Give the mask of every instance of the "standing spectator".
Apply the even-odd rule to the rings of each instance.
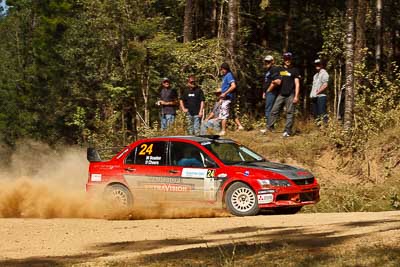
[[[230,114],[231,103],[234,98],[234,96],[233,92],[236,88],[236,82],[228,64],[226,63],[222,63],[220,69],[221,73],[223,76],[221,87],[221,92],[220,99],[222,100],[221,105],[221,111],[220,116],[222,120],[221,123],[222,129],[219,135],[224,136],[226,133],[227,120]]]
[[[263,89],[263,98],[266,102],[265,104],[265,108],[266,126],[268,123],[268,119],[270,116],[271,111],[276,98],[279,92],[279,86],[281,81],[279,74],[280,68],[274,65],[274,59],[272,55],[267,55],[264,59],[264,64],[266,71],[264,78]],[[266,133],[268,129],[262,129],[261,132]]]
[[[313,114],[316,119],[318,123],[322,121],[327,124],[328,119],[326,107],[327,99],[326,90],[328,86],[329,75],[325,69],[324,63],[319,59],[315,59],[314,64],[316,69],[316,73],[313,77],[313,81],[312,88],[310,95],[312,106]]]
[[[166,130],[169,126],[173,124],[175,119],[176,113],[176,107],[178,103],[178,95],[176,90],[171,88],[170,85],[170,80],[167,78],[163,78],[162,81],[160,88],[161,89],[160,94],[160,99],[157,103],[161,108],[161,130]]]
[[[298,69],[293,66],[292,61],[292,53],[288,52],[283,54],[284,66],[280,72],[281,82],[281,86],[279,94],[278,94],[272,109],[271,114],[268,120],[267,129],[272,130],[277,119],[284,105],[285,105],[286,109],[286,121],[285,128],[283,133],[283,137],[288,137],[292,135],[292,129],[294,122],[295,109],[295,105],[299,102],[300,82],[300,73]]]
[[[220,128],[221,122],[220,113],[222,100],[219,98],[221,93],[221,89],[219,89],[215,92],[216,98],[217,98],[213,108],[209,115],[206,117],[202,125],[201,132],[202,135],[207,134],[208,129],[210,129],[210,128],[215,131],[218,132],[220,131],[221,127]]]
[[[194,76],[190,76],[188,80],[187,89],[185,89],[181,97],[180,102],[180,106],[182,111],[186,113],[187,124],[187,131],[188,135],[200,135],[200,127],[201,119],[203,115],[204,107],[204,102],[205,100],[203,91],[196,85],[196,81]]]

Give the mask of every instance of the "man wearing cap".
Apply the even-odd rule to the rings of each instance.
[[[196,85],[196,81],[194,76],[190,76],[188,80],[187,89],[183,93],[180,100],[180,106],[182,111],[186,113],[187,125],[187,131],[188,135],[200,135],[200,125],[201,119],[203,115],[204,105],[205,100],[203,91]]]
[[[300,74],[299,70],[292,65],[292,53],[288,52],[283,54],[284,65],[280,72],[280,77],[281,81],[279,94],[278,94],[272,109],[270,117],[268,118],[267,129],[272,130],[282,108],[284,104],[286,108],[286,122],[284,131],[282,137],[288,137],[292,135],[292,129],[294,122],[295,109],[295,105],[299,102],[300,84]]]
[[[161,130],[165,130],[171,125],[174,123],[176,112],[176,107],[178,103],[178,95],[176,90],[171,88],[170,85],[170,80],[167,78],[163,78],[162,81],[160,88],[160,99],[157,103],[161,108]]]
[[[270,116],[271,111],[276,98],[279,92],[279,86],[281,81],[279,76],[280,68],[275,66],[274,65],[274,59],[272,55],[267,55],[264,59],[264,64],[266,71],[264,78],[263,89],[263,98],[266,102],[265,105],[265,110],[266,124],[268,123],[268,119]],[[260,131],[265,134],[268,129],[264,129]]]
[[[221,94],[221,89],[218,89],[215,91],[216,101],[212,110],[208,116],[207,116],[203,122],[201,129],[201,134],[203,135],[207,134],[208,129],[212,129],[214,131],[219,132],[221,128],[221,120],[220,113],[222,100],[219,98]]]
[[[326,108],[327,96],[325,93],[328,86],[329,79],[329,75],[325,69],[324,63],[319,59],[315,59],[314,64],[316,69],[316,73],[313,77],[313,81],[312,88],[310,95],[312,106],[313,114],[317,121],[322,121],[327,124],[328,118]]]

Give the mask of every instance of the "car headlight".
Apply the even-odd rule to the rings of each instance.
[[[257,180],[261,187],[277,186],[286,187],[291,186],[290,182],[286,180],[270,179],[259,179]]]

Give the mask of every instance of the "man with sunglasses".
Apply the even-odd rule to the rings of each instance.
[[[270,117],[268,119],[267,127],[269,130],[273,130],[275,124],[284,105],[285,105],[286,109],[286,122],[284,131],[282,136],[285,138],[292,136],[292,128],[294,123],[295,109],[295,105],[299,102],[300,84],[300,73],[298,69],[293,66],[293,62],[292,60],[293,56],[291,52],[287,52],[283,54],[284,67],[280,71],[280,77],[281,81],[279,94],[278,94],[272,109]]]
[[[187,131],[188,135],[199,135],[200,133],[201,117],[202,119],[204,108],[204,103],[205,99],[203,91],[196,84],[196,80],[194,76],[189,76],[188,80],[187,89],[183,93],[180,100],[180,106],[182,111],[186,113],[187,127]]]
[[[276,98],[279,92],[280,82],[281,82],[279,74],[280,70],[280,67],[274,66],[274,59],[272,55],[267,55],[264,59],[264,65],[266,72],[264,78],[263,89],[263,98],[266,101],[265,106],[265,110],[266,124],[268,123],[268,119],[270,116],[271,111]],[[269,128],[260,130],[262,133],[266,133]]]
[[[170,80],[167,78],[163,78],[162,81],[160,88],[160,99],[161,100],[157,101],[157,105],[161,106],[161,130],[165,130],[174,123],[175,118],[176,114],[176,107],[178,103],[178,95],[176,90],[171,88],[170,84]]]

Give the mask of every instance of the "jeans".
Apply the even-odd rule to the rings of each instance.
[[[318,120],[321,120],[325,123],[329,122],[328,121],[327,111],[326,110],[327,96],[318,96],[320,97],[311,98],[312,104],[312,108],[314,117]]]
[[[201,129],[201,134],[205,136],[210,128],[215,132],[219,132],[221,129],[221,120],[219,119],[211,119],[204,123],[203,122]]]
[[[292,129],[294,122],[295,108],[295,104],[293,103],[294,95],[295,94],[291,94],[293,95],[287,96],[278,95],[273,106],[270,116],[268,119],[267,126],[269,129],[273,129],[275,124],[284,105],[286,106],[286,120],[285,129],[284,131],[288,133],[290,136],[292,133]]]
[[[197,115],[191,115],[188,113],[186,114],[187,126],[187,131],[188,135],[199,135],[200,133],[200,124],[201,118]]]
[[[265,115],[266,119],[266,123],[268,123],[268,119],[270,116],[271,111],[276,98],[276,94],[271,92],[267,92],[266,95]]]
[[[173,114],[163,114],[161,117],[161,130],[166,130],[169,126],[173,124],[175,119],[175,115]]]

